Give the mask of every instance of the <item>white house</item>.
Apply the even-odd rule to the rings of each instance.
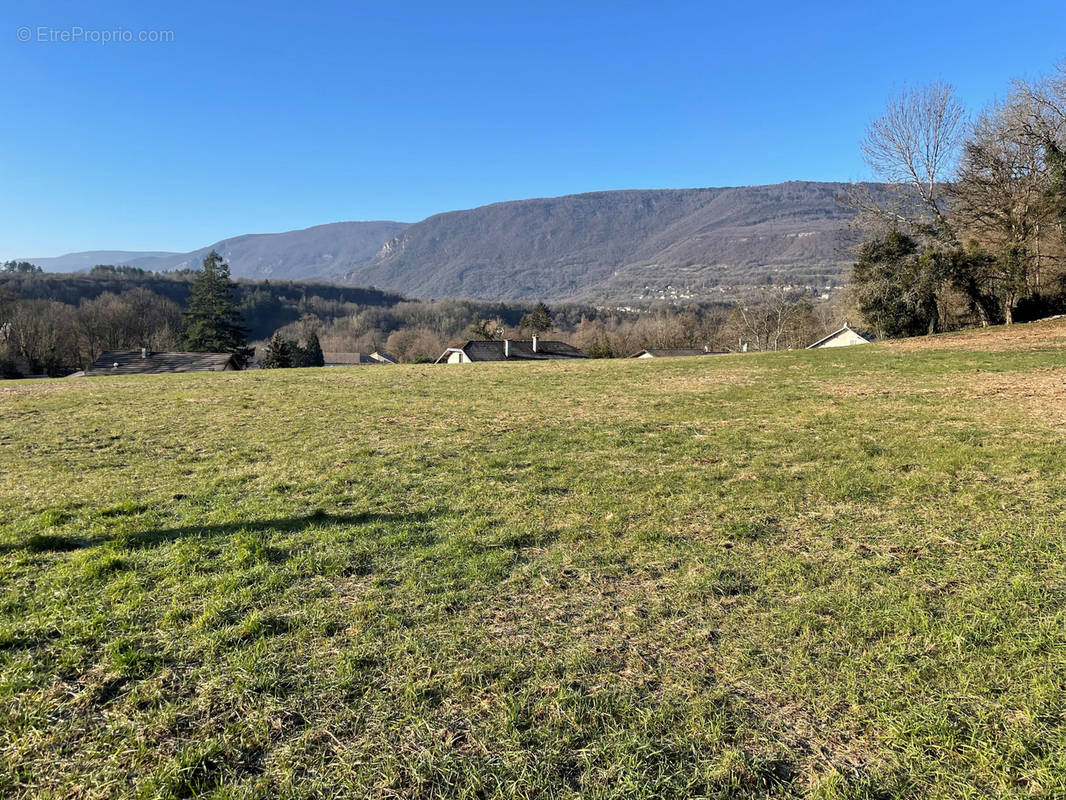
[[[843,327],[812,344],[806,349],[814,349],[849,346],[870,343],[876,338],[871,334],[852,329],[846,321]]]

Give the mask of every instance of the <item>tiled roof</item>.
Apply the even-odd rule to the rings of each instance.
[[[382,362],[366,354],[359,353],[323,352],[324,365],[346,365],[369,364],[378,364]]]
[[[533,351],[533,340],[509,340],[509,355],[505,355],[505,340],[470,340],[456,350],[462,350],[471,361],[541,360],[583,358],[587,357],[582,351],[564,342],[538,339],[536,351]]]
[[[128,351],[105,351],[85,372],[85,376],[177,373],[205,371],[220,371],[240,368],[232,354],[226,353],[148,352],[144,355],[140,349]]]

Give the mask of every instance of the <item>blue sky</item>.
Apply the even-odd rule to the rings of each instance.
[[[192,0],[163,9],[141,2],[7,3],[0,11],[0,93],[7,118],[0,131],[0,257],[47,256],[86,249],[187,250],[241,233],[279,231],[339,220],[378,219],[417,220],[434,213],[504,200],[608,189],[759,184],[795,179],[856,180],[868,177],[856,144],[889,95],[903,87],[942,78],[953,83],[974,110],[1004,93],[1011,77],[1037,77],[1066,56],[1066,3],[1036,1],[1005,9],[993,2],[672,3],[576,2],[499,3],[203,3]],[[49,41],[77,29],[106,32],[173,31],[170,43]]]

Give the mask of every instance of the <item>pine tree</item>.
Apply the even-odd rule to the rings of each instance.
[[[547,305],[542,302],[538,302],[531,312],[523,316],[518,327],[522,330],[527,330],[534,334],[539,334],[552,330],[554,326],[551,312]]]
[[[297,365],[298,349],[295,342],[286,338],[276,331],[268,344],[260,366],[265,369],[289,368]]]
[[[230,278],[229,266],[214,250],[203,260],[203,268],[195,274],[188,306],[183,315],[184,331],[182,337],[182,344],[186,350],[194,352],[232,352],[243,361],[250,357],[253,352],[246,345],[247,330],[243,325],[243,318],[239,310],[235,295],[236,284]]]
[[[309,335],[303,350],[302,366],[319,367],[324,366],[324,356],[317,333],[313,331]]]
[[[592,343],[592,344],[585,348],[586,355],[590,358],[614,358],[614,354],[612,346],[605,332],[601,331]]]

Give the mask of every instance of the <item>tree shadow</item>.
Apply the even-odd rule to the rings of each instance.
[[[295,533],[311,528],[357,526],[380,524],[425,523],[431,519],[428,513],[404,514],[381,512],[366,512],[351,514],[332,514],[324,512],[317,512],[303,516],[207,525],[194,525],[181,527],[152,529],[122,534],[122,542],[128,548],[133,549],[153,547],[187,538],[211,539],[241,533]]]
[[[241,533],[294,533],[314,527],[318,528],[378,524],[428,523],[433,516],[427,513],[412,513],[366,512],[350,514],[334,514],[320,511],[301,516],[216,524],[194,525],[170,528],[156,528],[139,531],[123,532],[108,536],[90,538],[48,534],[34,534],[21,543],[0,543],[0,554],[21,550],[32,553],[67,552],[118,540],[128,549],[149,548],[187,538],[209,539]]]

